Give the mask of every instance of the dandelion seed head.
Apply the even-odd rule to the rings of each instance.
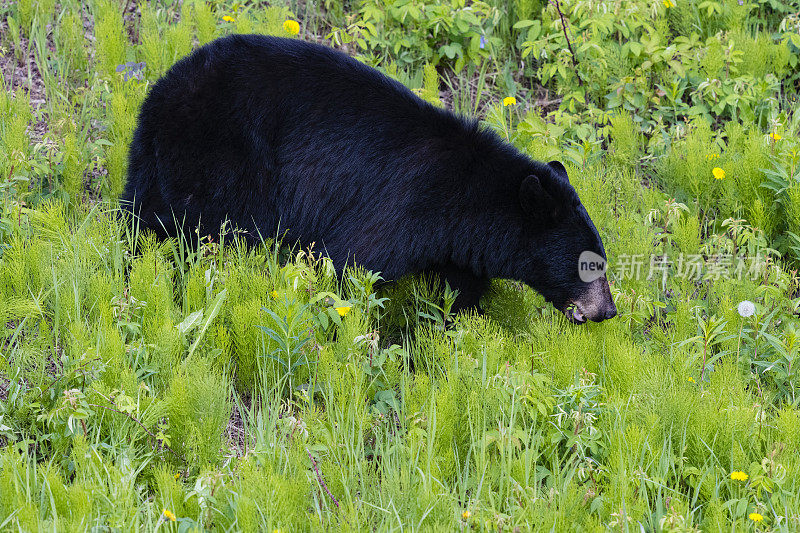
[[[748,300],[744,300],[738,304],[737,309],[739,315],[745,318],[752,316],[756,312],[755,304]]]

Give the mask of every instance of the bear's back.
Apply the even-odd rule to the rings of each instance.
[[[151,98],[155,103],[164,97],[173,106],[181,102],[200,102],[206,106],[216,107],[235,104],[236,98],[246,97],[250,104],[276,104],[283,106],[274,110],[285,113],[295,111],[312,112],[315,105],[324,106],[329,110],[390,113],[394,111],[417,117],[437,110],[416,96],[407,87],[349,56],[326,46],[299,40],[252,34],[248,35],[233,35],[213,41],[175,64],[153,88]]]

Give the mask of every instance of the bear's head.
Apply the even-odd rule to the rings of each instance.
[[[583,323],[589,320],[600,321],[614,317],[617,313],[605,274],[606,256],[602,241],[584,206],[569,181],[566,170],[560,162],[552,161],[546,165],[537,163],[532,172],[522,180],[519,192],[524,221],[523,228],[528,240],[524,272],[522,280],[536,290],[575,323]]]

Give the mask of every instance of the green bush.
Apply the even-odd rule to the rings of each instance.
[[[125,62],[126,58],[127,41],[121,12],[117,4],[109,0],[97,0],[92,3],[95,19],[96,61],[98,70],[102,76],[115,77],[117,66]]]
[[[229,421],[231,409],[229,401],[230,389],[227,379],[210,370],[210,363],[197,357],[193,362],[184,369],[177,369],[171,381],[166,401],[169,426],[169,438],[175,451],[181,455],[194,473],[208,465],[214,465],[221,457],[221,449],[223,445],[222,434]]]

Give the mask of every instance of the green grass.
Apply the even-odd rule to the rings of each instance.
[[[795,531],[800,529],[800,383],[797,369],[800,296],[800,138],[797,2],[680,0],[670,3],[625,0],[616,3],[560,2],[576,57],[574,65],[556,5],[533,0],[465,2],[277,2],[269,8],[255,2],[18,1],[0,6],[3,87],[0,104],[0,529],[19,531],[155,530],[284,531],[330,530],[635,531]],[[453,297],[434,280],[410,278],[377,292],[378,275],[353,268],[339,280],[327,258],[270,240],[249,249],[230,231],[199,242],[158,241],[118,216],[115,199],[121,190],[136,112],[152,83],[176,60],[212,38],[238,31],[284,35],[287,18],[301,23],[298,38],[334,44],[406,84],[431,103],[475,115],[534,158],[563,160],[606,245],[619,318],[575,327],[528,287],[512,280],[494,280],[481,316],[448,313]],[[752,317],[736,311],[742,300],[755,302]],[[652,256],[672,264],[664,278]]]

